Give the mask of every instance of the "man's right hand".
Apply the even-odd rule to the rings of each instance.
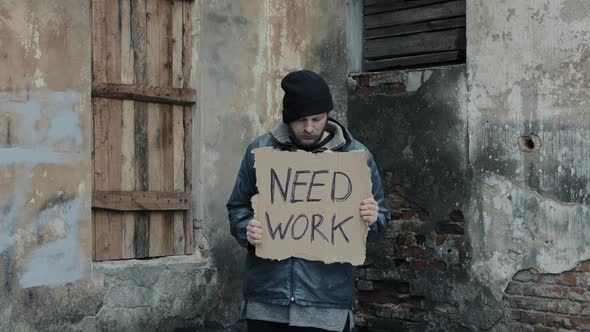
[[[262,224],[258,221],[254,219],[251,219],[247,227],[247,239],[250,244],[254,245],[262,243],[262,227],[261,229]]]

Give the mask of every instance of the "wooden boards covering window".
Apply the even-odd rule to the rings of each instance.
[[[374,71],[465,62],[466,42],[466,16],[465,0],[364,0],[364,54],[366,71]]]
[[[192,107],[196,99],[196,91],[190,88],[191,45],[190,26],[192,2],[187,0],[92,0],[93,38],[93,155],[93,254],[96,261],[188,254],[193,253],[192,214],[190,201],[192,153]]]

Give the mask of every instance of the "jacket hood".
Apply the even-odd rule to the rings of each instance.
[[[319,148],[323,150],[336,150],[352,142],[352,136],[345,127],[336,120],[330,117],[329,116],[327,125],[325,130],[333,134],[332,139]],[[280,122],[270,131],[270,134],[275,141],[281,145],[291,147],[296,147],[289,134],[289,129],[287,124]]]

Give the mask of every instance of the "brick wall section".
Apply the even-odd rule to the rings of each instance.
[[[386,196],[386,203],[392,211],[392,219],[384,235],[378,242],[368,243],[366,264],[358,269],[356,281],[357,291],[357,325],[360,331],[417,331],[436,330],[435,326],[447,318],[452,319],[457,310],[457,303],[450,298],[434,290],[444,287],[444,279],[466,268],[466,240],[464,234],[464,220],[461,210],[451,210],[447,219],[437,223],[430,219],[429,213],[414,206],[399,192],[399,188],[395,187]]]
[[[454,80],[462,75],[462,68],[436,70],[415,70],[352,74],[349,81],[349,98],[353,99],[351,114],[362,115],[358,118],[349,119],[355,135],[372,150],[379,162],[386,198],[386,206],[392,210],[392,219],[387,229],[379,241],[367,244],[367,263],[358,269],[356,278],[357,296],[356,324],[359,331],[468,331],[474,329],[467,328],[463,315],[465,298],[478,291],[467,286],[470,282],[468,240],[465,234],[465,222],[462,211],[454,204],[462,199],[452,199],[453,206],[439,208],[431,214],[428,203],[423,209],[411,202],[402,188],[407,188],[407,184],[421,181],[421,176],[438,177],[437,172],[414,172],[415,168],[428,169],[423,152],[418,146],[414,146],[416,161],[405,160],[404,156],[388,154],[402,148],[406,143],[406,134],[423,135],[424,143],[435,146],[439,137],[449,137],[448,130],[461,130],[454,123],[442,124],[428,114],[453,113],[461,106],[455,105],[448,109],[439,106],[448,104],[450,100],[445,98],[437,99],[424,96],[422,87],[434,94],[438,85],[445,91],[457,84]],[[439,180],[434,180],[444,191],[457,192],[464,175],[453,175],[458,178],[448,186]],[[452,158],[462,159],[461,153],[456,151],[455,157],[448,157],[448,150],[445,155],[437,159],[443,163],[451,165],[455,162]],[[372,120],[370,128],[361,126],[359,120]],[[430,103],[437,105],[433,110],[423,108]],[[453,169],[439,171],[448,177],[447,172],[457,172]],[[392,131],[395,135],[384,137],[380,136]],[[422,116],[415,115],[421,108],[424,112]],[[434,82],[430,78],[436,74]],[[450,82],[447,77],[455,77]],[[363,118],[370,113],[369,119]]]
[[[398,74],[401,72],[383,72],[385,73],[371,74],[363,74],[353,75],[352,78],[355,82],[355,86],[353,90],[354,94],[364,95],[387,94],[395,95],[407,92],[406,86],[403,82],[404,79],[403,74]]]
[[[533,269],[521,271],[515,274],[505,290],[504,301],[506,312],[509,318],[512,331],[590,331],[590,260],[580,263],[574,270],[558,274],[542,274]]]

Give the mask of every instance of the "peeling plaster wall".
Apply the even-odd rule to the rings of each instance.
[[[199,104],[198,109],[200,116],[195,134],[200,140],[200,151],[194,154],[199,157],[195,180],[199,187],[197,219],[201,220],[211,246],[211,253],[219,272],[222,300],[226,307],[220,314],[221,319],[235,320],[239,312],[245,252],[230,235],[225,204],[232,189],[243,154],[250,141],[272,128],[281,118],[282,99],[283,93],[280,87],[280,79],[292,70],[305,68],[315,70],[325,77],[329,84],[335,101],[334,117],[346,121],[347,95],[346,78],[349,72],[360,70],[362,43],[362,2],[358,0],[310,0],[294,1],[272,0],[216,0],[201,2],[198,75]]]
[[[48,2],[7,0],[0,5],[0,116],[0,330],[33,330],[35,322],[48,317],[41,307],[35,306],[32,302],[42,297],[34,296],[35,289],[45,298],[65,293],[64,284],[82,283],[89,278],[91,269],[90,174],[90,49],[89,3],[65,0]],[[82,303],[78,308],[71,310],[71,314],[89,311]],[[82,291],[84,297],[92,298],[92,292]]]
[[[90,217],[90,71],[89,8],[87,3],[74,1],[37,2],[33,1],[4,1],[0,7],[0,72],[4,74],[0,78],[0,277],[2,284],[0,294],[6,295],[21,287],[46,286],[75,282],[89,275],[91,248]]]
[[[0,2],[0,134],[0,331],[123,331],[152,330],[166,331],[187,328],[214,331],[221,325],[205,322],[217,305],[217,275],[209,260],[200,256],[201,249],[195,255],[144,260],[92,263],[91,204],[91,65],[91,30],[90,1],[66,0],[46,1],[24,0],[9,0]],[[195,229],[195,243],[204,250],[206,242],[200,229]]]
[[[533,267],[541,273],[558,273],[573,269],[578,262],[590,258],[590,118],[587,113],[590,103],[590,4],[584,0],[551,0],[528,2],[502,1],[467,1],[468,67],[469,161],[474,173],[474,188],[467,217],[470,222],[468,229],[473,245],[473,270],[480,280],[489,285],[498,297],[517,271]],[[518,136],[535,132],[541,139],[543,145],[537,153],[527,154],[519,151]]]
[[[536,290],[563,285],[562,276],[578,276],[563,291],[573,290],[573,295],[563,295],[568,315],[588,306],[587,264],[590,254],[590,75],[590,3],[585,0],[493,1],[471,0],[467,2],[467,60],[464,81],[460,66],[351,75],[349,122],[352,130],[373,152],[382,172],[387,203],[394,209],[393,219],[387,234],[376,247],[369,245],[368,266],[359,273],[357,287],[361,296],[359,315],[368,331],[392,328],[426,330],[508,330],[514,322],[522,322],[526,328],[570,328],[588,323],[587,311],[580,310],[570,324],[554,325],[550,317],[566,320],[563,308],[546,305],[547,295]],[[521,152],[519,136],[537,134],[543,144],[534,152]],[[526,291],[506,290],[508,284],[516,285],[525,273],[534,273]],[[466,253],[456,261],[454,254],[465,235]],[[524,304],[515,306],[510,297],[517,296]],[[545,307],[528,305],[538,299]],[[463,213],[457,219],[452,209]],[[442,295],[435,293],[441,289],[448,293]],[[442,303],[447,309],[437,308]]]

